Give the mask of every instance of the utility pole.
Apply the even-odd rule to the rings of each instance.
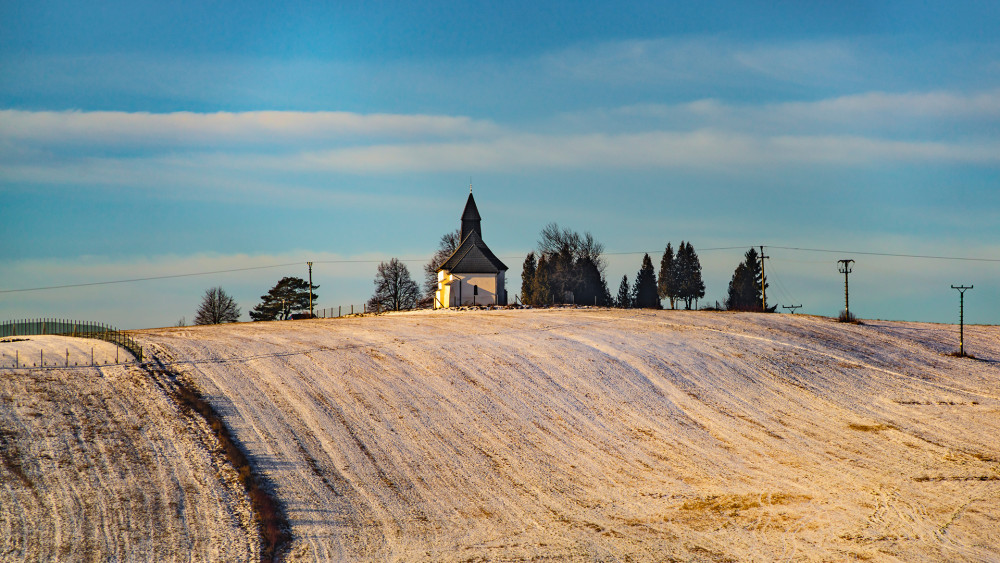
[[[842,259],[837,261],[840,265],[839,268],[839,272],[845,274],[845,312],[847,317],[850,318],[849,305],[849,297],[848,274],[852,272],[851,264],[855,262],[853,259]]]
[[[958,290],[960,293],[960,356],[965,356],[964,349],[964,293],[965,291],[973,288],[975,286],[956,286],[952,285],[951,288]]]
[[[764,261],[765,258],[771,258],[764,255],[764,246],[761,244],[760,249],[761,282],[762,298],[762,312],[767,312],[766,291]]]
[[[783,307],[781,308],[789,309],[791,310],[791,314],[794,314],[796,309],[802,307],[801,303],[800,305],[781,306]]]
[[[310,319],[313,318],[313,306],[312,297],[313,293],[312,274],[312,268],[313,262],[309,261],[307,263],[309,271],[309,303]]]

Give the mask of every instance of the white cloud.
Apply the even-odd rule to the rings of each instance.
[[[0,181],[11,183],[101,186],[175,190],[192,195],[202,191],[286,198],[291,192],[327,192],[326,188],[317,188],[316,174],[351,174],[374,175],[435,172],[628,169],[643,170],[670,169],[773,174],[777,167],[825,165],[860,166],[873,164],[926,162],[989,165],[1000,163],[1000,142],[961,142],[899,141],[848,135],[756,135],[707,129],[688,132],[662,132],[564,135],[512,134],[485,140],[383,144],[282,154],[207,153],[130,158],[90,158],[9,164],[0,168]],[[296,178],[301,174],[313,175],[306,179]]]
[[[811,101],[794,101],[758,104],[734,104],[711,98],[676,104],[635,104],[616,108],[565,115],[556,123],[564,123],[576,128],[638,127],[668,129],[686,129],[707,128],[764,135],[775,134],[804,134],[808,135],[841,134],[918,138],[931,136],[936,139],[947,137],[995,136],[996,125],[1000,118],[1000,89],[970,93],[943,91],[921,92],[870,92]]]
[[[985,164],[1000,163],[1000,142],[959,144],[883,140],[854,136],[810,136],[794,135],[762,136],[707,130],[690,132],[657,132],[613,135],[591,134],[565,136],[553,135],[512,135],[493,140],[462,143],[436,143],[402,144],[357,147],[305,154],[289,158],[278,157],[264,165],[355,173],[451,171],[474,170],[515,171],[523,169],[707,169],[745,167],[747,171],[765,169],[776,165],[787,166],[820,164],[857,165],[886,161],[923,162],[928,161]]]
[[[58,146],[67,144],[127,147],[134,145],[145,147],[186,147],[258,145],[279,146],[312,142],[341,142],[345,140],[488,136],[497,132],[499,128],[490,121],[473,119],[462,116],[381,114],[361,114],[346,112],[318,112],[272,111],[199,113],[185,112],[163,113],[132,113],[112,111],[40,111],[0,110],[0,141]]]
[[[995,165],[1000,161],[1000,142],[990,126],[1000,119],[1000,90],[969,93],[941,91],[896,93],[870,92],[821,100],[758,104],[730,104],[711,98],[684,103],[635,105],[565,116],[529,132],[463,116],[360,114],[341,112],[148,113],[0,111],[0,182],[9,185],[97,186],[162,190],[184,198],[226,193],[267,200],[310,193],[363,205],[357,194],[342,194],[323,186],[322,177],[331,174],[377,175],[407,173],[545,170],[684,170],[774,174],[776,169],[813,165],[860,166],[882,163],[929,163]]]

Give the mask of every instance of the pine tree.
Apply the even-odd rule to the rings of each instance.
[[[658,295],[660,299],[669,299],[671,309],[675,309],[675,300],[677,292],[676,283],[673,270],[674,256],[674,252],[669,241],[661,259],[660,268],[658,275],[657,285]]]
[[[619,308],[631,308],[632,304],[632,299],[627,278],[627,275],[623,275],[621,283],[619,287],[617,298],[615,304]]]
[[[681,243],[676,260],[679,265],[678,296],[685,300],[685,309],[691,310],[691,301],[705,297],[705,287],[702,277],[700,261],[691,243]]]
[[[552,304],[552,293],[550,280],[551,268],[548,261],[543,254],[538,260],[535,273],[532,282],[530,290],[530,299],[529,304],[533,306],[547,306]]]
[[[755,248],[750,248],[745,254],[745,259],[737,267],[730,282],[726,304],[727,309],[737,311],[762,311],[762,295],[761,290],[762,274],[759,256]],[[764,278],[763,283],[763,288],[770,287]],[[773,312],[775,308],[768,308],[768,312]]]
[[[577,286],[574,292],[576,303],[589,305],[606,306],[610,305],[610,297],[605,280],[597,266],[590,257],[584,256],[576,261],[574,268],[579,277]]]
[[[310,290],[309,283],[301,278],[293,277],[284,277],[261,298],[261,302],[250,311],[249,315],[253,321],[288,320],[293,312],[309,310],[309,301]],[[320,287],[313,284],[312,303],[316,302],[318,298],[314,291]]]
[[[660,308],[660,303],[657,291],[657,285],[655,271],[648,253],[644,255],[641,267],[636,276],[633,293],[634,297],[633,307],[637,308],[651,308],[656,309]]]
[[[531,300],[532,286],[537,266],[534,252],[529,252],[524,261],[522,269],[521,300],[522,304],[530,304]]]
[[[589,232],[582,235],[568,229],[562,229],[555,223],[550,223],[542,230],[536,254],[538,258],[534,277],[529,288],[522,287],[522,300],[526,303],[537,304],[550,303],[611,304],[611,298],[604,275],[605,262],[602,256],[603,247]],[[546,266],[542,282],[539,277],[544,259]]]

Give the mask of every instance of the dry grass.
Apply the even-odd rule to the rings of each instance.
[[[727,512],[737,512],[766,506],[783,505],[810,500],[810,496],[784,493],[772,493],[770,494],[733,494],[713,495],[684,502],[679,509],[683,510]]]
[[[882,424],[867,424],[849,423],[847,427],[855,431],[866,432],[879,432],[885,430],[891,429],[893,427],[888,425]]]

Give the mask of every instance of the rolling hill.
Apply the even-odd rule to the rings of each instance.
[[[209,399],[285,507],[293,538],[283,555],[287,561],[774,561],[779,560],[976,561],[1000,558],[1000,327],[966,327],[966,346],[978,359],[954,358],[955,326],[873,321],[857,327],[811,316],[588,309],[417,312],[353,318],[159,329],[137,333],[146,349]],[[197,559],[252,557],[258,547],[241,529],[240,505],[207,437],[133,367],[76,379],[71,368],[43,372],[66,392],[42,401],[34,375],[3,383],[5,441],[2,511],[5,559],[32,559],[51,538],[67,538],[66,530],[36,531],[15,524],[41,512],[63,520],[63,505],[78,522],[99,521],[108,530],[93,554],[124,553],[113,544],[115,526],[134,504],[96,499],[85,507],[72,492],[47,493],[71,477],[100,483],[106,474],[150,467],[146,480],[103,483],[104,490],[139,490],[160,500],[143,508],[143,521],[176,517],[173,540],[142,544],[145,553],[168,551],[186,560],[185,540]],[[32,465],[25,436],[55,434],[90,459],[100,447],[62,435],[75,423],[45,424],[46,414],[67,408],[83,421],[85,415],[66,402],[71,391],[100,396],[103,425],[149,446],[155,463],[105,455],[100,463]],[[118,411],[144,411],[141,423]]]

